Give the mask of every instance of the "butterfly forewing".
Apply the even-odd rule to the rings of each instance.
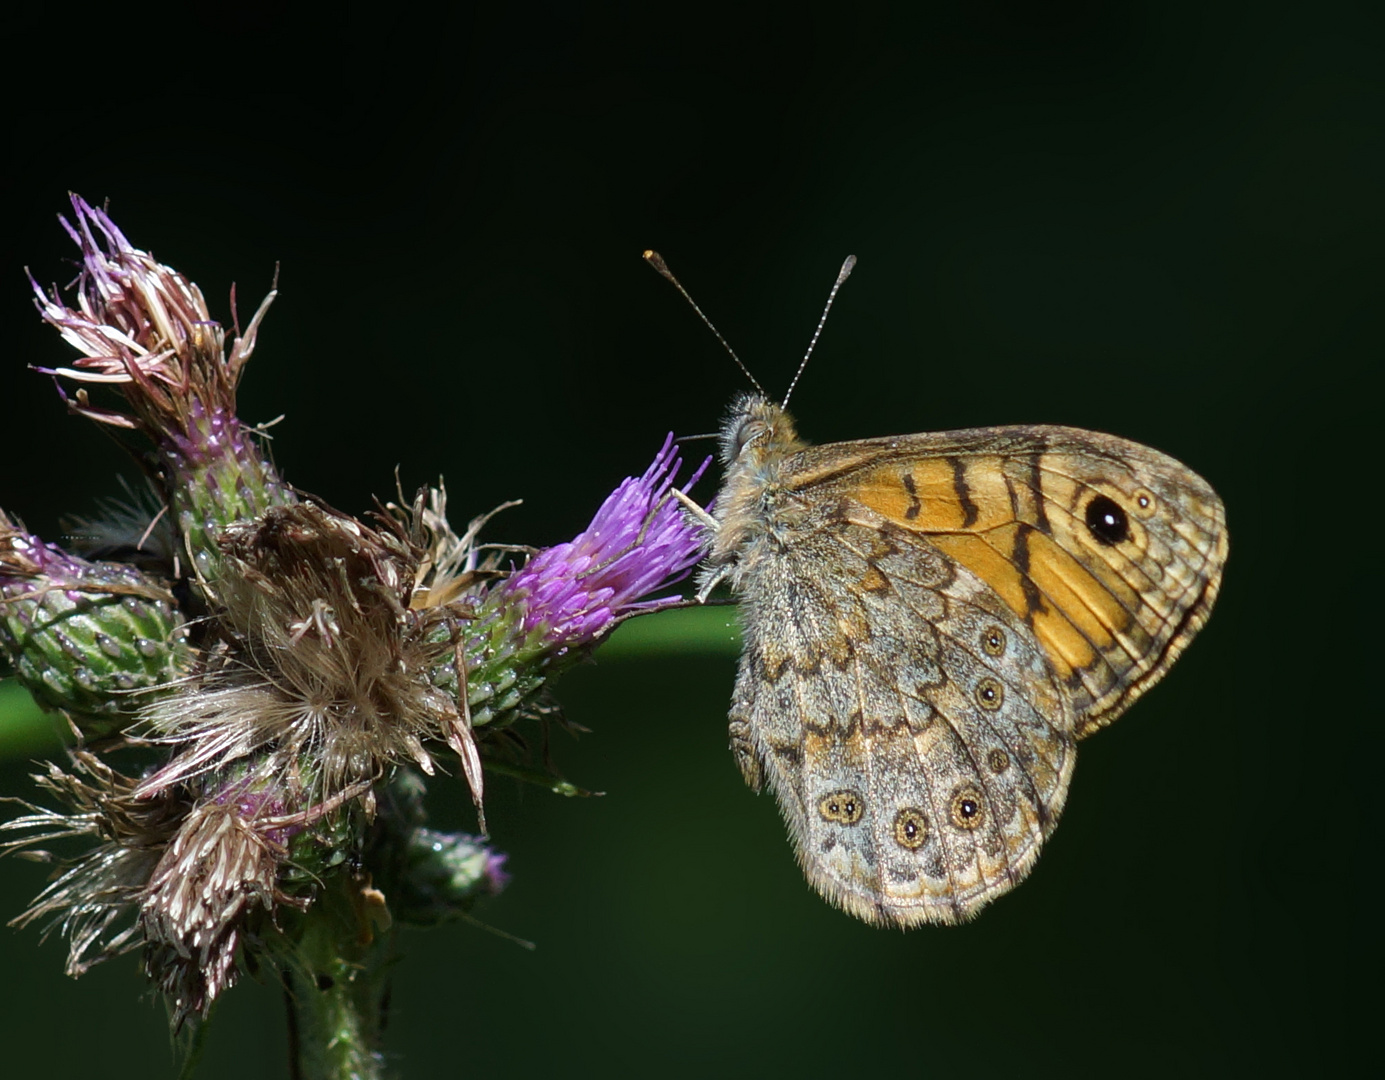
[[[918,435],[809,448],[785,461],[784,482],[789,489],[812,500],[840,498],[857,501],[900,526],[924,535],[934,546],[981,577],[1033,631],[1057,673],[1071,687],[1081,735],[1113,719],[1165,671],[1209,613],[1227,551],[1222,504],[1205,481],[1168,456],[1128,440],[1062,427],[1017,427]]]

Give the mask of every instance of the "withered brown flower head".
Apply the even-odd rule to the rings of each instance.
[[[431,673],[454,652],[452,643],[434,632],[439,620],[410,607],[419,565],[419,552],[393,532],[375,530],[317,504],[273,507],[255,521],[235,524],[222,534],[223,573],[214,586],[221,639],[211,651],[205,669],[147,714],[154,735],[178,749],[172,760],[142,783],[138,793],[145,796],[253,756],[255,774],[267,778],[298,774],[320,802],[359,783],[379,780],[394,764],[413,763],[431,776],[436,764],[428,745],[464,745],[472,736],[456,697],[432,684]]]

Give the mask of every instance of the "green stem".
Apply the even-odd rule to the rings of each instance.
[[[290,1038],[290,1075],[296,1080],[383,1080],[387,1076],[381,1047],[396,934],[392,928],[375,926],[376,921],[388,922],[388,915],[368,881],[343,871],[329,879],[328,888],[302,918],[293,958],[283,969]]]

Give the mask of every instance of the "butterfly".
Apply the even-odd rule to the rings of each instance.
[[[1163,675],[1210,615],[1229,546],[1223,502],[1203,479],[1169,456],[1135,442],[1066,426],[1014,426],[885,437],[813,446],[800,439],[786,409],[758,392],[738,398],[720,435],[724,478],[712,509],[699,515],[712,532],[698,596],[725,580],[738,600],[744,643],[729,716],[730,747],[749,787],[773,790],[807,879],[829,902],[870,923],[902,927],[963,921],[1023,880],[1056,826],[1067,795],[1079,740],[1115,719]]]

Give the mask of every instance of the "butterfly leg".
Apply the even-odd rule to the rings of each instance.
[[[721,529],[721,523],[713,515],[682,491],[674,487],[670,493],[682,503],[686,511],[702,526],[714,534]],[[734,568],[733,564],[727,563],[713,571],[705,570],[699,580],[699,587],[696,597],[699,603],[705,603],[715,587],[731,573]]]
[[[701,525],[711,531],[716,533],[720,528],[720,522],[703,507],[681,490],[674,488],[670,492]]]
[[[728,726],[729,744],[744,781],[754,792],[759,793],[763,785],[763,765],[752,744],[748,722],[743,715],[732,712]]]
[[[731,712],[731,723],[726,728],[731,740],[731,752],[735,757],[735,764],[740,767],[742,780],[757,796],[765,784],[765,769],[755,748],[751,743],[751,727],[743,717]]]
[[[754,792],[759,793],[764,784],[764,762],[755,744],[750,723],[754,690],[753,682],[747,676],[746,669],[743,665],[733,694],[729,717],[728,732],[730,748],[745,782]]]

